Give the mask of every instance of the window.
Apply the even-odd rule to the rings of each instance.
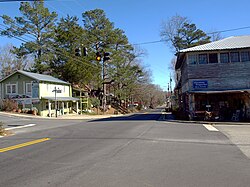
[[[244,62],[250,61],[250,56],[249,51],[244,51],[246,52],[241,52],[241,61]]]
[[[199,54],[199,64],[207,64],[208,63],[208,59],[207,54]]]
[[[17,92],[17,85],[15,84],[6,84],[6,94],[16,94]]]
[[[231,52],[230,54],[231,62],[240,62],[239,56],[239,52]]]
[[[11,85],[6,85],[6,92],[7,94],[11,94]]]
[[[197,55],[188,55],[188,64],[197,64]]]
[[[16,92],[16,85],[14,84],[11,85],[12,89],[12,94],[15,94]]]
[[[218,63],[218,57],[217,53],[213,53],[209,54],[209,63]]]
[[[229,53],[220,53],[220,62],[223,63],[229,63]]]
[[[32,85],[31,83],[26,83],[26,93],[27,95],[31,95]]]

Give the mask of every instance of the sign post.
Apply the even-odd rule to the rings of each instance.
[[[61,91],[58,87],[58,90],[55,85],[54,91],[53,89],[52,92],[55,92],[55,115],[57,118],[57,109],[58,111],[57,106],[57,99],[56,95],[57,93],[61,93],[62,89]]]

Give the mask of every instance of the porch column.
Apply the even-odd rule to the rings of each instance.
[[[62,102],[62,115],[64,115],[64,102]]]
[[[189,112],[192,113],[195,111],[195,101],[194,94],[189,94]]]
[[[78,101],[76,103],[76,109],[78,115],[79,110]]]
[[[51,103],[49,99],[48,102],[48,107],[49,113],[49,117],[51,117]]]
[[[67,114],[69,114],[70,113],[69,108],[69,103],[67,101],[66,104]]]

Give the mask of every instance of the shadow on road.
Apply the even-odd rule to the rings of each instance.
[[[124,116],[115,117],[99,119],[88,121],[90,122],[94,122],[111,121],[140,121],[151,120],[158,121],[160,119],[161,115],[162,114],[132,114],[134,115]]]

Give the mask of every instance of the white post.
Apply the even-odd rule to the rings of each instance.
[[[69,110],[69,104],[70,103],[66,102],[66,108],[69,114],[70,111]]]
[[[78,101],[76,103],[76,109],[78,115],[79,110]]]
[[[49,113],[49,117],[51,117],[51,103],[49,99],[48,102],[48,107]]]
[[[64,115],[64,102],[62,102],[62,115]]]

